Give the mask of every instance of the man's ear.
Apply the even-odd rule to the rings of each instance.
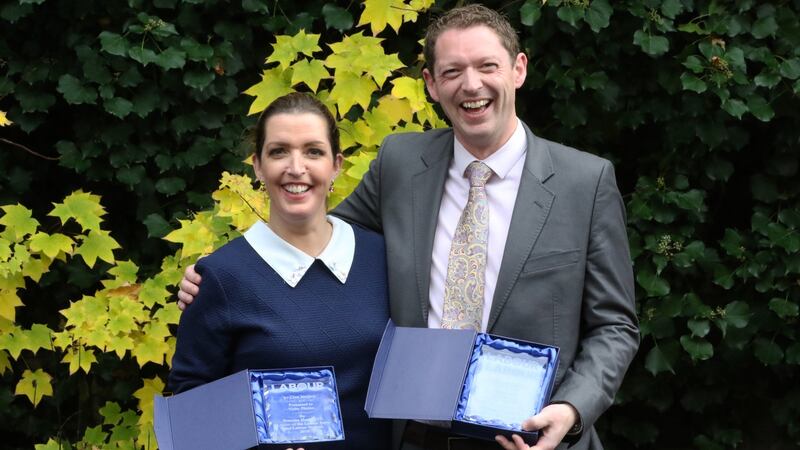
[[[425,82],[427,90],[431,97],[434,101],[439,102],[439,98],[437,89],[434,77],[432,73],[426,68],[422,72],[423,78]]]
[[[520,52],[514,61],[514,65],[513,70],[515,74],[515,88],[519,88],[523,85],[526,78],[527,72],[527,66],[528,62],[527,57],[524,53]]]

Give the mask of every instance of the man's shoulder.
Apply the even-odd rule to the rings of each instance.
[[[395,149],[401,149],[406,152],[422,153],[437,145],[446,146],[449,142],[452,147],[453,132],[451,128],[439,128],[417,132],[403,132],[388,134],[382,143],[382,151],[398,151]]]

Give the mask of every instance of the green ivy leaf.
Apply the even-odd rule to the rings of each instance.
[[[800,212],[796,209],[787,208],[782,210],[778,213],[778,217],[779,221],[785,224],[790,227],[797,229],[800,229]]]
[[[585,9],[581,7],[567,4],[566,5],[562,4],[559,8],[557,12],[558,18],[574,27],[577,27],[577,22],[584,17]]]
[[[682,65],[690,70],[694,73],[701,73],[705,71],[705,65],[703,61],[698,57],[694,55],[690,55],[683,61]]]
[[[641,47],[644,52],[652,56],[659,56],[667,52],[669,48],[669,41],[665,36],[652,35],[642,30],[637,30],[634,34],[633,43]]]
[[[538,21],[541,16],[541,3],[537,0],[527,0],[520,10],[520,19],[522,24],[526,26],[532,26]]]
[[[105,101],[104,106],[105,110],[116,116],[120,118],[124,118],[131,112],[133,108],[133,104],[129,100],[119,97],[115,97]]]
[[[705,92],[707,89],[707,85],[704,81],[697,77],[684,71],[680,78],[684,90],[689,90],[695,92],[699,94]]]
[[[693,360],[705,360],[709,359],[713,356],[714,352],[712,344],[704,339],[694,337],[687,335],[685,335],[680,338],[681,347],[691,356]]]
[[[757,358],[765,365],[775,365],[780,363],[784,357],[784,353],[780,346],[773,341],[768,340],[764,338],[757,338],[754,342],[754,351]]]
[[[84,87],[78,78],[68,74],[60,76],[57,89],[64,97],[67,102],[71,104],[93,104],[97,98],[97,94],[95,90],[89,87]]]
[[[12,2],[6,2],[0,10],[0,17],[13,24],[17,22],[21,18],[25,17],[33,12],[33,7],[28,4],[19,4]]]
[[[173,47],[170,47],[158,54],[153,62],[166,70],[179,69],[184,67],[186,60],[186,53]]]
[[[148,231],[148,237],[161,238],[165,236],[173,230],[169,223],[160,215],[156,213],[151,213],[145,218],[143,222],[146,226]]]
[[[269,14],[269,8],[267,4],[262,0],[242,0],[242,8],[243,10],[257,13],[262,14]]]
[[[156,53],[149,49],[141,47],[133,47],[128,50],[128,55],[133,59],[139,63],[145,66],[151,63],[155,63],[157,59]]]
[[[126,167],[120,168],[116,173],[116,178],[121,182],[130,186],[134,186],[140,183],[146,175],[145,169],[140,165],[134,165],[136,166]]]
[[[756,86],[771,88],[775,86],[780,83],[781,79],[780,75],[776,71],[769,68],[766,68],[758,75],[754,78],[754,82]]]
[[[724,314],[724,319],[727,324],[735,328],[741,329],[748,326],[751,315],[749,306],[747,303],[740,301],[735,301],[730,303],[725,307]]]
[[[729,160],[725,160],[714,157],[706,167],[706,174],[709,179],[716,181],[727,181],[734,172],[734,166]]]
[[[780,72],[783,77],[793,80],[800,78],[800,58],[791,58],[783,61],[780,66]]]
[[[354,20],[352,14],[347,10],[332,3],[326,3],[322,8],[322,14],[327,27],[336,29],[340,31],[348,30],[353,27]]]
[[[769,302],[769,309],[777,314],[781,319],[785,319],[799,316],[798,315],[799,309],[798,304],[782,298],[772,298]]]
[[[128,41],[122,36],[118,34],[105,31],[100,33],[99,37],[101,44],[101,49],[110,54],[118,56],[124,56],[128,55],[129,47]]]
[[[662,350],[661,346],[655,345],[648,353],[645,362],[645,367],[651,374],[656,375],[663,372],[668,372],[675,374],[674,366],[678,358],[674,351],[670,352],[665,349]],[[674,344],[673,349],[677,347]]]
[[[661,5],[661,11],[664,16],[668,18],[673,19],[684,9],[683,5],[680,0],[664,0]]]
[[[740,119],[744,113],[748,112],[748,108],[746,104],[742,100],[736,99],[732,99],[722,103],[722,108],[732,116]]]
[[[184,72],[183,79],[184,84],[194,89],[203,90],[215,79],[215,73],[211,71],[204,71],[190,70]]]
[[[158,89],[153,85],[151,84],[146,86],[135,94],[132,100],[133,105],[132,112],[136,113],[139,117],[144,118],[157,108],[161,102],[161,98]]]
[[[692,319],[687,322],[688,327],[691,331],[693,336],[700,338],[705,337],[709,333],[710,329],[710,322],[707,320],[698,320]]]
[[[769,103],[764,98],[757,95],[754,95],[747,99],[747,105],[752,115],[764,122],[769,122],[775,115],[774,111]]]
[[[168,177],[159,179],[156,183],[155,187],[157,191],[166,195],[173,195],[185,189],[186,183],[184,179],[176,177]]]
[[[593,0],[586,10],[584,19],[586,23],[588,23],[593,31],[597,33],[608,26],[610,22],[610,18],[614,10],[607,0]]]
[[[758,39],[763,39],[769,36],[775,36],[775,34],[778,29],[778,25],[776,21],[774,16],[767,16],[759,19],[754,23],[751,30],[751,34]]]
[[[670,287],[668,282],[651,271],[647,269],[641,269],[637,272],[636,279],[640,286],[642,286],[650,297],[663,297],[670,293]]]
[[[207,61],[209,59],[214,55],[214,49],[209,45],[202,44],[190,38],[183,38],[180,42],[180,47],[186,54],[186,58],[192,61],[201,62]]]

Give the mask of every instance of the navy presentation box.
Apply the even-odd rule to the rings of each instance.
[[[530,416],[538,413],[548,402],[552,391],[558,364],[558,348],[550,346],[481,333],[471,330],[454,330],[402,327],[398,327],[390,320],[386,328],[376,356],[370,381],[365,408],[369,417],[374,418],[450,421],[452,433],[493,441],[495,436],[499,434],[510,438],[512,434],[518,434],[529,444],[535,443],[538,438],[538,432],[530,432],[497,425],[466,420],[463,415],[464,399],[468,396],[478,348],[488,340],[507,341],[514,347],[530,349],[534,352],[542,351],[548,356],[539,400],[536,405],[531,405]]]
[[[263,419],[257,418],[256,404],[254,398],[253,380],[266,374],[287,372],[298,373],[317,370],[330,371],[334,391],[338,400],[338,393],[335,388],[335,377],[332,366],[312,368],[272,370],[244,370],[173,396],[164,397],[159,395],[154,396],[154,428],[158,445],[161,450],[217,450],[221,449],[240,450],[256,447],[261,443],[269,443],[258,438],[266,432],[264,426],[259,427],[258,423],[264,423]],[[336,400],[335,414],[337,415],[340,437],[326,440],[340,440],[344,438],[340,409]]]

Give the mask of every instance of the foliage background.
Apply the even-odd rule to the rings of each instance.
[[[0,426],[5,448],[152,448],[150,397],[163,387],[177,313],[169,295],[184,263],[235,235],[254,217],[242,199],[258,204],[246,177],[228,174],[246,173],[248,112],[290,86],[314,91],[339,113],[349,153],[347,173],[337,184],[336,199],[350,191],[386,132],[442,125],[421,95],[418,39],[430,18],[458,2],[443,0],[432,5],[413,1],[324,2],[160,0],[128,2],[21,0],[0,3],[0,126],[0,253]],[[800,280],[799,188],[800,1],[610,0],[486,1],[507,14],[517,27],[530,60],[528,80],[518,94],[518,114],[540,135],[612,159],[626,203],[644,341],[614,406],[597,423],[607,448],[759,448],[796,448],[800,443],[800,406],[798,320]],[[375,67],[357,74],[359,49],[370,49],[362,65]],[[373,84],[349,85],[356,78],[372,80]],[[335,93],[347,85],[353,97]]]

